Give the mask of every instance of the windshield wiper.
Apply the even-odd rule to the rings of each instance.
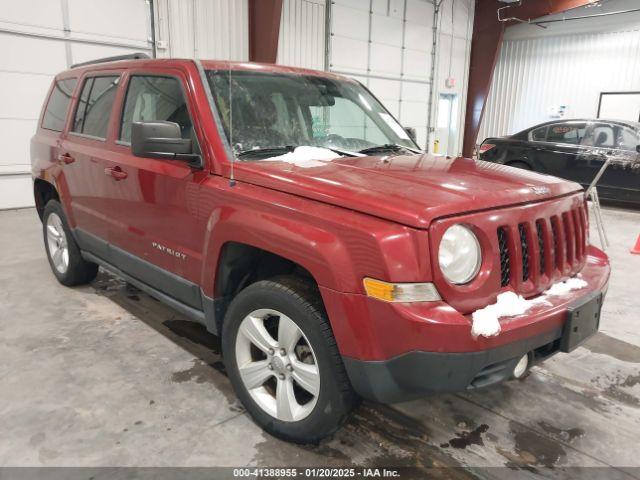
[[[356,152],[335,147],[322,145],[320,148],[324,148],[332,151],[339,154],[347,156],[356,157],[362,157],[366,155],[360,152]]]
[[[270,155],[280,155],[291,152],[295,150],[296,146],[292,145],[288,145],[286,146],[282,146],[255,148],[237,151],[235,156],[238,158],[249,157],[253,154],[261,157],[264,156],[265,158]]]
[[[236,152],[236,158],[249,158],[254,155],[258,157],[267,158],[270,156],[276,156],[292,152],[299,146],[297,145],[288,145],[282,146],[257,148],[242,150]],[[316,148],[323,148],[334,152],[340,155],[356,157],[366,156],[362,153],[342,149],[340,148],[320,145]]]
[[[379,145],[365,148],[357,152],[363,154],[368,154],[391,151],[394,152],[398,152],[402,150],[406,150],[417,154],[424,153],[413,148],[398,144],[390,143],[386,143],[388,144]]]

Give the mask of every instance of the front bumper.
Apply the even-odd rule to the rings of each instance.
[[[524,315],[501,319],[502,332],[497,336],[473,338],[471,334],[471,315],[462,315],[444,302],[415,304],[396,304],[380,302],[361,295],[339,294],[321,288],[322,293],[347,372],[355,390],[365,398],[386,403],[401,401],[436,392],[453,392],[482,387],[504,380],[510,376],[517,361],[525,354],[530,353],[532,363],[536,363],[559,351],[562,332],[567,315],[567,308],[579,299],[597,292],[606,292],[610,271],[608,260],[605,254],[591,245],[588,249],[586,264],[579,276],[589,285],[563,296],[547,298],[552,305],[537,305]]]
[[[484,387],[509,379],[518,361],[523,355],[531,353],[531,365],[539,362],[558,352],[562,333],[562,328],[496,348],[475,352],[453,353],[425,352],[410,352],[386,361],[365,361],[348,358],[343,359],[353,387],[362,397],[384,403],[393,403],[412,399],[439,392],[457,392]]]

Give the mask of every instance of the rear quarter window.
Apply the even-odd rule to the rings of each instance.
[[[45,129],[61,132],[64,128],[71,99],[74,90],[77,82],[75,78],[56,81],[53,89],[46,105],[41,126]]]
[[[543,126],[545,127],[540,127],[531,131],[530,134],[530,140],[533,141],[545,141],[546,139],[547,130],[547,126]]]

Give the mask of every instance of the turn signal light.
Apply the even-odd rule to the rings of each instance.
[[[388,302],[420,302],[439,301],[441,298],[435,286],[431,283],[391,283],[366,277],[363,282],[367,296]]]

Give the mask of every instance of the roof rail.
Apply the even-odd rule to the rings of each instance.
[[[123,55],[107,57],[102,58],[84,62],[71,65],[70,69],[73,68],[95,64],[124,60],[143,59],[149,59],[151,58],[148,54],[141,52],[131,54]]]

